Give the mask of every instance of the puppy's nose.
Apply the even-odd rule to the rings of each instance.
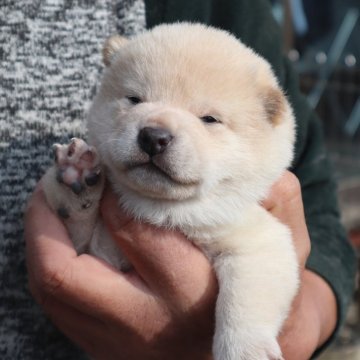
[[[163,128],[149,127],[145,127],[140,130],[138,137],[138,143],[141,149],[145,152],[151,157],[157,154],[164,152],[166,148],[169,144],[173,138],[173,137],[169,131]]]

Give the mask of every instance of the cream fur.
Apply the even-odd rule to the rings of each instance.
[[[127,42],[114,38],[109,40],[104,49],[106,67],[101,87],[89,112],[88,121],[90,141],[98,150],[113,186],[119,195],[121,205],[136,218],[158,225],[178,228],[206,253],[213,264],[219,281],[219,294],[216,309],[216,326],[213,349],[215,360],[254,360],[281,359],[281,353],[276,339],[289,310],[298,286],[297,260],[289,230],[258,205],[274,182],[291,163],[295,131],[292,110],[280,89],[268,63],[228,33],[201,25],[181,23],[173,25],[162,25]],[[174,137],[164,152],[152,158],[156,167],[147,165],[150,157],[140,149],[137,140],[139,130],[148,126],[166,128]],[[89,246],[91,252],[119,266],[118,260],[103,249],[98,236],[93,236]],[[209,115],[215,117],[220,123],[205,124],[200,118]],[[136,96],[143,101],[135,106],[128,100],[127,96]],[[47,193],[50,198],[54,187],[63,186],[50,181]],[[103,232],[99,223],[96,233]]]

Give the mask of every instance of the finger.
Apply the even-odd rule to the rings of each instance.
[[[106,345],[108,334],[108,330],[103,322],[76,309],[53,298],[48,303],[45,309],[46,314],[55,325],[70,339],[78,345],[89,354],[94,355],[98,352],[97,345],[100,344]]]
[[[51,302],[51,306],[47,308],[48,315],[53,323],[72,341],[75,343],[94,359],[108,359],[125,360],[141,357],[134,354],[134,349],[140,349],[142,353],[148,345],[147,339],[153,335],[146,329],[139,327],[134,329],[119,323],[114,327],[92,317],[54,299]],[[157,319],[152,319],[152,330],[154,330],[154,324]]]
[[[134,281],[133,277],[119,273],[113,268],[100,260],[85,254],[78,257],[63,225],[47,206],[43,192],[37,189],[31,198],[25,218],[25,235],[27,247],[28,266],[34,295],[40,303],[46,303],[48,296],[56,297],[76,308],[100,318],[104,318],[112,321],[116,318],[131,323],[138,319],[128,317],[129,312],[135,309],[141,316],[141,310],[148,305],[150,301],[154,301],[145,287]]]
[[[40,185],[38,185],[28,202],[24,220],[25,230],[26,255],[28,272],[33,283],[37,283],[37,276],[43,274],[45,270],[49,267],[59,268],[61,274],[67,269],[67,261],[76,258],[77,255],[72,243],[68,236],[66,229],[61,221],[59,220],[48,206],[43,192]],[[51,258],[47,255],[49,238],[52,238],[53,248],[64,257],[56,256],[56,255]],[[64,271],[61,270],[60,267],[64,267]]]
[[[310,252],[311,245],[306,223],[303,204],[300,184],[298,179],[293,173],[286,171],[278,181],[273,185],[267,198],[261,204],[274,216],[281,222],[289,227],[293,236],[293,242],[296,249],[300,266],[304,268],[305,264]]]
[[[171,296],[175,298],[180,295],[198,299],[211,292],[216,292],[216,280],[208,259],[183,235],[176,231],[152,226],[148,224],[136,222],[119,209],[118,201],[110,190],[106,190],[103,199],[101,207],[104,221],[122,250],[149,287],[163,296]]]
[[[117,323],[116,328],[82,312],[58,301],[56,299],[52,299],[46,311],[50,319],[69,339],[75,343],[94,359],[114,359],[118,360],[131,358],[133,354],[128,353],[127,349],[134,349],[144,347],[144,336],[141,336],[141,328],[137,328],[134,333],[134,329],[127,326],[122,323]]]
[[[270,211],[275,210],[273,209],[281,208],[284,203],[291,203],[296,205],[299,197],[301,197],[301,187],[298,179],[293,173],[289,171],[285,171],[281,176],[272,186],[268,195],[262,202],[262,206],[266,209]]]

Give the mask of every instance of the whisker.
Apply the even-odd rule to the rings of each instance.
[[[112,139],[108,139],[105,141],[99,144],[98,149],[99,147],[99,151],[100,150],[105,146],[114,142],[114,143],[119,141],[119,140],[114,138]]]

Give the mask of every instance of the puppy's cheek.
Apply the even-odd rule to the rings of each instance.
[[[104,161],[107,165],[111,164],[112,166],[120,169],[124,168],[128,164],[133,162],[142,161],[143,157],[137,144],[137,129],[133,126],[123,126],[120,122],[116,129],[108,132],[108,137],[104,139],[100,148],[101,155]]]
[[[206,150],[201,150],[192,139],[188,138],[183,138],[179,137],[174,145],[170,148],[168,153],[166,156],[166,161],[170,169],[180,177],[184,177],[190,179],[198,181],[202,178],[203,168],[206,163],[206,158],[203,156],[206,154]]]

